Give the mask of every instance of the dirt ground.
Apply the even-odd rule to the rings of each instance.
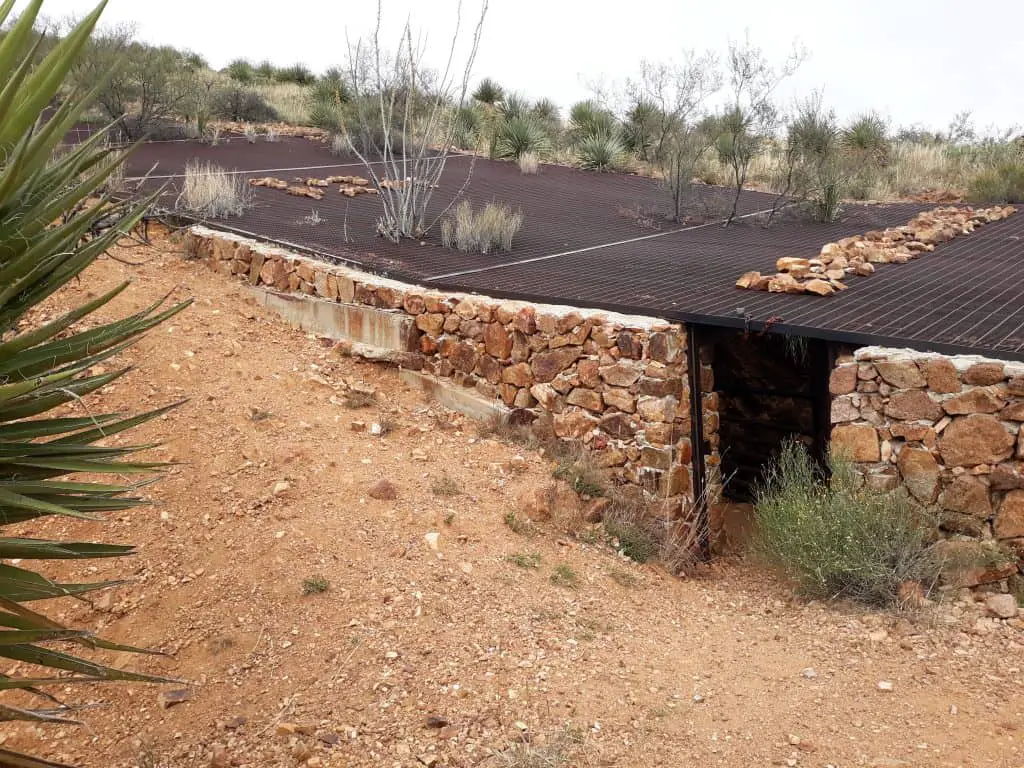
[[[128,277],[133,285],[101,315],[110,319],[168,294],[196,303],[123,356],[136,370],[89,401],[92,411],[137,410],[188,397],[186,405],[126,437],[132,441],[165,439],[156,456],[180,462],[146,492],[153,503],[100,524],[48,520],[20,532],[43,537],[73,536],[139,545],[135,558],[55,566],[49,573],[87,578],[129,577],[133,583],[93,600],[49,604],[58,619],[168,654],[150,657],[122,655],[112,661],[187,681],[186,685],[106,685],[61,691],[69,701],[91,705],[80,713],[86,727],[3,726],[3,744],[92,768],[180,766],[690,766],[1024,766],[1024,623],[985,619],[981,605],[961,600],[913,617],[793,600],[787,587],[742,561],[718,562],[702,579],[678,580],[654,565],[636,566],[604,546],[572,540],[550,527],[524,537],[502,522],[520,490],[549,482],[552,464],[542,456],[477,434],[476,426],[448,416],[403,385],[394,371],[336,356],[323,341],[286,327],[248,298],[241,287],[166,248],[121,252],[144,265],[131,267],[105,257],[53,301],[53,309],[75,305]],[[343,406],[341,381],[372,384],[378,402],[357,410]],[[381,477],[397,486],[397,500],[373,500],[366,491]],[[187,688],[191,699],[164,709],[160,693]],[[351,429],[354,420],[392,426],[384,437]],[[303,581],[321,576],[329,585],[323,593],[303,594]],[[436,552],[424,537],[438,532]]]

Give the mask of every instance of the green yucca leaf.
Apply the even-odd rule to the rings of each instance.
[[[75,327],[126,290],[123,284],[43,324],[36,323],[31,311],[79,275],[141,220],[159,191],[142,200],[117,201],[101,191],[124,157],[103,146],[102,132],[68,149],[61,143],[105,78],[103,73],[87,89],[65,89],[66,77],[85,47],[105,5],[104,0],[37,62],[42,40],[33,29],[44,2],[31,0],[0,40],[0,272],[0,527],[53,515],[92,519],[147,503],[133,492],[153,479],[165,463],[133,460],[131,455],[156,447],[154,443],[112,446],[99,442],[164,414],[178,403],[135,415],[121,413],[48,415],[53,409],[75,402],[121,377],[131,369],[120,365],[110,372],[94,373],[94,368],[116,356],[148,330],[187,307],[189,302],[167,305],[166,298],[121,319],[84,328]],[[84,630],[65,627],[22,604],[116,587],[123,582],[59,583],[30,567],[0,563],[0,658],[62,671],[63,675],[0,675],[0,691],[18,689],[49,702],[40,710],[0,703],[0,720],[24,719],[39,722],[72,722],[65,715],[73,710],[38,687],[108,681],[169,682],[164,678],[114,668],[47,647],[51,643],[71,644],[88,651],[148,653],[142,649],[103,640]],[[121,557],[135,552],[129,545],[16,537],[0,536],[0,561],[37,561]],[[0,765],[30,768],[55,764],[0,749]],[[74,478],[77,473],[141,477],[139,482],[85,482]],[[0,26],[14,10],[14,0],[0,2]],[[58,107],[44,120],[43,110],[55,101]]]
[[[20,538],[0,537],[0,559],[87,559],[125,556],[134,552],[134,547],[126,545],[97,544],[85,542],[67,542]]]

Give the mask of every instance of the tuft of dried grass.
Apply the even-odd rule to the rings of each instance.
[[[533,175],[538,173],[539,167],[539,160],[536,154],[532,152],[525,152],[518,159],[518,163],[521,173],[525,175]]]
[[[441,233],[443,245],[449,248],[453,247],[464,252],[477,252],[485,254],[498,250],[509,251],[512,247],[513,239],[522,227],[523,217],[521,211],[514,212],[507,204],[489,203],[478,212],[474,212],[472,205],[467,199],[457,205],[452,214],[442,222]]]
[[[186,166],[184,185],[176,203],[177,209],[208,219],[224,218],[242,215],[253,203],[253,191],[239,174],[232,174],[213,164],[190,161]]]

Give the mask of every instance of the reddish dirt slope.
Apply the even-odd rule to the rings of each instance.
[[[120,253],[147,263],[135,268],[105,258],[54,300],[54,308],[75,305],[125,277],[135,283],[103,316],[112,318],[167,294],[195,297],[195,307],[143,340],[126,356],[138,369],[88,403],[93,411],[150,407],[187,396],[189,404],[131,436],[169,441],[157,456],[183,462],[149,492],[154,503],[102,525],[47,521],[28,530],[33,535],[83,537],[136,543],[141,552],[130,560],[68,565],[61,575],[134,578],[135,583],[91,604],[52,604],[60,619],[168,653],[168,657],[120,657],[117,662],[191,681],[193,699],[165,710],[159,704],[160,687],[110,685],[64,692],[72,700],[96,705],[81,713],[89,728],[5,726],[4,745],[91,767],[134,766],[586,765],[1015,766],[1023,765],[1024,653],[1021,626],[982,619],[980,606],[960,602],[916,620],[790,600],[785,587],[743,563],[720,563],[703,580],[678,581],[655,567],[633,565],[604,548],[568,541],[551,528],[528,538],[502,524],[519,490],[549,481],[551,465],[538,454],[508,464],[522,449],[476,436],[474,426],[448,422],[388,370],[335,357],[320,341],[285,327],[247,298],[241,288],[166,249]],[[339,381],[370,382],[378,391],[378,404],[357,411],[340,406]],[[387,417],[395,427],[385,438],[351,430],[350,423]],[[374,501],[366,490],[382,476],[398,487],[397,501]],[[569,566],[581,581],[576,589],[550,582],[557,566]],[[303,596],[302,581],[320,573],[330,582],[326,593]],[[439,497],[432,488],[447,471],[462,494]],[[509,557],[536,553],[538,568],[519,568]],[[437,553],[423,539],[430,531],[441,533]]]

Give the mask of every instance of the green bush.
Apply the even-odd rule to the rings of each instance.
[[[236,59],[229,63],[225,70],[226,74],[233,80],[239,83],[246,84],[252,83],[256,78],[256,71],[251,63],[244,59]]]
[[[238,86],[230,86],[219,91],[214,97],[213,114],[220,119],[238,122],[270,122],[279,119],[276,111],[257,93],[249,88]]]
[[[274,74],[274,78],[279,82],[285,83],[289,82],[301,85],[308,85],[316,82],[316,76],[309,68],[302,64],[296,64],[291,66],[277,69]]]
[[[969,201],[976,204],[1013,203],[1024,203],[1024,163],[1012,162],[1005,162],[994,168],[983,171],[975,176],[969,184],[968,197]]]
[[[473,93],[472,98],[479,102],[492,105],[502,100],[504,93],[502,88],[497,82],[490,78],[484,78],[478,85],[477,89]]]
[[[595,102],[591,100],[575,103],[570,110],[569,119],[569,133],[572,141],[578,142],[590,137],[599,136],[613,136],[617,133],[618,125],[614,115],[610,112],[602,108]]]
[[[802,445],[788,444],[757,495],[755,549],[771,564],[797,583],[803,594],[826,599],[844,597],[873,605],[887,606],[897,603],[899,586],[905,582],[918,582],[928,592],[938,579],[943,564],[934,546],[935,523],[901,491],[883,492],[868,489],[850,462],[833,457],[831,479],[826,479]]]

